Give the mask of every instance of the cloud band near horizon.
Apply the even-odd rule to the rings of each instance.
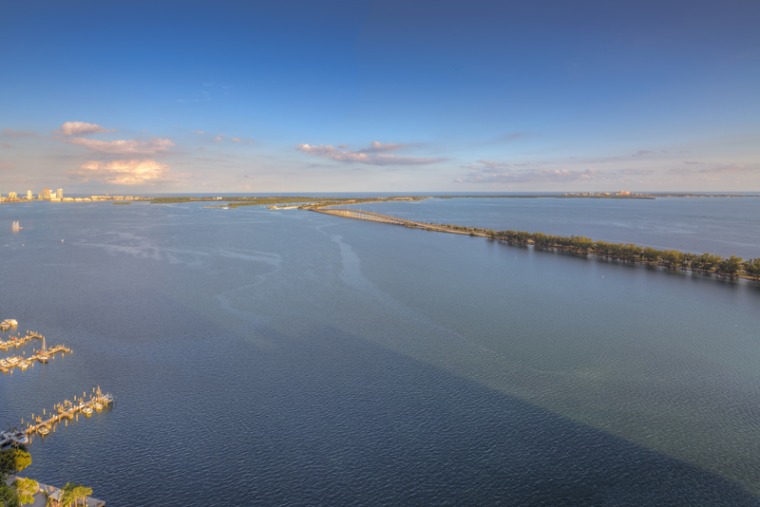
[[[302,144],[298,146],[298,150],[309,155],[333,160],[345,163],[357,163],[380,166],[395,165],[419,165],[432,164],[446,160],[445,158],[438,158],[399,156],[388,152],[401,150],[410,146],[405,144],[385,144],[374,140],[368,147],[357,150],[350,150],[344,147],[335,147],[331,145],[318,145]]]

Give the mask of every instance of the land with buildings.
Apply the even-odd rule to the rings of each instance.
[[[0,192],[0,203],[20,203],[36,201],[61,202],[82,202],[105,201],[125,201],[148,200],[148,198],[134,195],[112,195],[108,194],[84,196],[72,196],[66,197],[62,188],[53,191],[48,188],[44,188],[36,194],[31,190],[21,193],[15,191],[11,191],[4,195]]]

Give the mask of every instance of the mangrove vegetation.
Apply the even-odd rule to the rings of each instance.
[[[697,254],[670,249],[665,250],[628,243],[619,243],[594,240],[584,236],[565,236],[513,230],[497,231],[491,229],[456,225],[418,222],[387,216],[387,220],[382,220],[382,214],[363,212],[374,221],[386,222],[418,229],[483,237],[513,246],[531,247],[540,251],[563,253],[586,257],[593,256],[599,259],[655,267],[671,271],[685,271],[707,275],[714,275],[728,279],[744,278],[760,282],[760,258],[745,260],[736,256],[723,257],[708,253]],[[353,213],[352,218],[364,219],[360,213]],[[316,206],[310,209],[325,212],[329,212]],[[334,208],[333,212],[342,210]],[[354,209],[349,211],[360,212]]]

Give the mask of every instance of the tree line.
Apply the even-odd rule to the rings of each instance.
[[[746,260],[736,256],[724,257],[709,253],[696,254],[669,249],[665,250],[628,243],[619,243],[594,240],[584,236],[564,236],[513,230],[497,231],[489,229],[448,224],[442,224],[439,226],[455,232],[467,233],[473,236],[482,236],[517,246],[533,245],[538,250],[561,252],[584,256],[593,255],[603,259],[654,266],[673,271],[689,271],[704,274],[712,274],[731,279],[745,277],[760,282],[760,257]]]
[[[0,507],[18,507],[35,503],[35,496],[39,490],[39,483],[33,479],[25,478],[18,478],[11,484],[7,484],[9,475],[15,474],[27,468],[32,462],[31,456],[26,450],[18,448],[0,449]],[[80,505],[80,500],[84,506],[87,498],[92,494],[92,488],[74,483],[67,483],[62,490],[60,502],[53,502],[52,498],[48,498],[48,505],[58,505],[62,507],[74,507]]]
[[[745,260],[736,256],[723,257],[708,253],[696,254],[669,249],[664,250],[627,243],[618,243],[602,241],[596,241],[584,236],[563,236],[508,230],[506,231],[492,231],[488,237],[515,245],[534,245],[535,249],[565,252],[584,256],[591,254],[604,259],[655,266],[668,270],[690,271],[705,274],[713,274],[731,279],[744,276],[760,281],[760,258]]]

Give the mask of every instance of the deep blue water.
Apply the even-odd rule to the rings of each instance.
[[[47,483],[83,482],[112,505],[760,505],[760,348],[759,287],[511,248],[479,238],[423,232],[294,210],[274,212],[262,208],[206,209],[200,204],[114,206],[108,203],[60,205],[36,203],[0,207],[1,317],[19,319],[20,330],[33,329],[76,350],[73,355],[0,377],[0,426],[6,426],[98,384],[118,398],[114,409],[76,422],[30,445],[34,462],[26,474]],[[457,223],[457,211],[433,221]],[[10,233],[12,219],[22,220],[22,232]]]

